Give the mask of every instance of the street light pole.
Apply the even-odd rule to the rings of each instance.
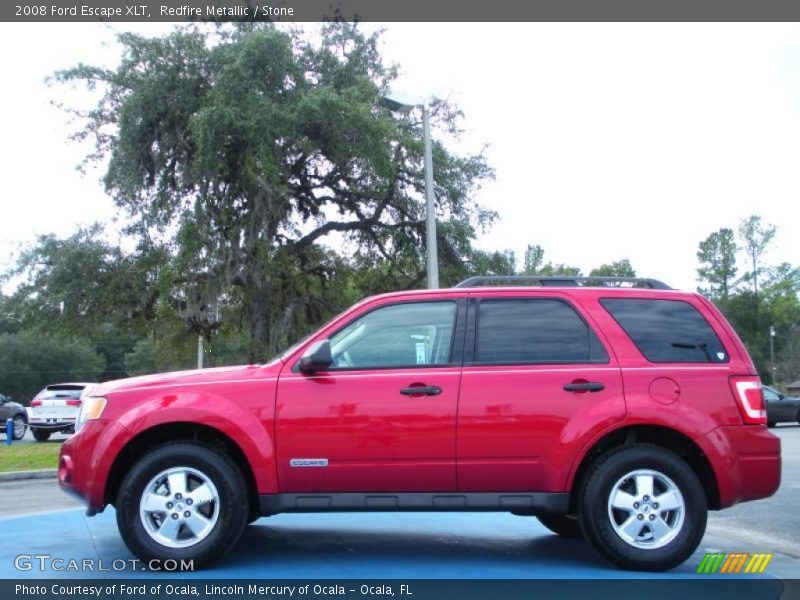
[[[438,254],[436,234],[436,220],[434,196],[432,165],[432,147],[430,129],[429,107],[427,101],[422,105],[424,140],[426,213],[427,262],[427,284],[429,289],[435,289],[439,287],[438,266]]]
[[[438,255],[436,237],[436,221],[432,158],[432,146],[430,128],[430,117],[429,104],[427,100],[420,103],[418,99],[410,102],[405,98],[400,98],[392,96],[384,96],[381,102],[391,110],[406,113],[415,108],[421,108],[423,117],[424,158],[425,178],[426,222],[426,255],[427,285],[429,289],[439,288],[438,265]]]
[[[202,334],[198,335],[197,352],[197,369],[203,369],[204,347],[204,339]]]
[[[774,326],[770,326],[770,354],[771,372],[774,385],[775,381],[776,369],[774,355],[774,338],[776,334]]]

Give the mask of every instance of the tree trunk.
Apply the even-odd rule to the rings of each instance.
[[[248,361],[252,363],[261,362],[268,359],[272,356],[274,349],[270,347],[271,311],[271,280],[268,276],[264,281],[258,282],[253,281],[254,278],[248,277],[246,292],[247,301],[245,303],[247,313],[249,329]]]

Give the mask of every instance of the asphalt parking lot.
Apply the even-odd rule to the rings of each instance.
[[[602,560],[586,542],[563,539],[549,533],[536,519],[500,513],[387,513],[335,514],[285,515],[261,519],[251,526],[232,555],[205,571],[181,575],[217,578],[564,578],[598,579],[652,577],[644,574],[621,571]],[[115,560],[132,558],[118,535],[113,508],[94,518],[85,518],[82,509],[50,480],[0,483],[0,578],[64,576],[56,571],[16,571],[13,558],[20,554],[46,553],[62,558]],[[741,505],[710,515],[707,533],[694,556],[678,568],[657,577],[692,578],[705,552],[772,552],[776,554],[763,577],[800,579],[800,524],[795,516],[800,500],[800,426],[781,426],[774,431],[783,441],[783,482],[777,494],[769,499]],[[129,568],[103,576],[151,577],[162,575]],[[70,573],[70,577],[91,575]]]

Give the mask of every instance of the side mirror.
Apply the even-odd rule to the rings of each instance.
[[[782,393],[778,393],[778,398],[779,400],[783,400],[785,399],[785,395]]]
[[[332,358],[330,342],[327,338],[314,344],[308,348],[298,362],[298,367],[301,372],[309,374],[328,369],[332,363]]]

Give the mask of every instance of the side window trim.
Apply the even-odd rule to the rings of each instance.
[[[397,365],[366,367],[331,367],[324,371],[337,373],[355,371],[407,370],[416,369],[431,369],[460,367],[462,362],[454,363],[455,341],[458,335],[459,325],[463,325],[466,318],[465,313],[460,324],[459,319],[462,313],[459,309],[467,298],[448,298],[412,299],[386,303],[375,306],[356,316],[322,338],[317,339],[330,339],[349,325],[375,311],[385,308],[408,304],[437,303],[451,303],[455,304],[450,346],[449,362],[438,364],[412,365]],[[299,363],[302,353],[298,353],[297,358],[290,370],[294,373],[299,373]]]
[[[465,333],[468,316],[467,298],[462,297],[457,299],[455,327],[451,340],[451,346],[448,364],[451,366],[455,365],[460,367],[463,363],[465,348]]]
[[[477,304],[477,299],[473,297],[469,297],[467,304],[466,329],[463,362],[464,365],[473,365],[476,353],[476,348]]]
[[[531,366],[554,365],[588,365],[611,364],[611,354],[603,339],[592,325],[569,299],[557,296],[507,296],[484,296],[470,297],[469,305],[466,342],[469,346],[471,353],[465,349],[464,366]],[[605,355],[605,360],[573,361],[536,362],[506,362],[490,363],[477,361],[478,349],[479,303],[484,300],[488,301],[501,300],[513,301],[552,300],[562,302],[573,312],[594,336]]]

